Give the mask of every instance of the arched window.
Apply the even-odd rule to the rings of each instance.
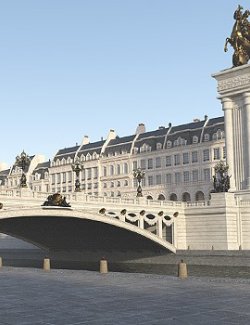
[[[210,140],[210,136],[207,132],[204,136],[204,141],[209,141]]]
[[[153,197],[150,195],[148,195],[147,198],[147,200],[153,200]]]
[[[120,181],[117,181],[117,187],[120,187],[121,185]]]
[[[194,144],[198,143],[198,137],[197,136],[193,136],[193,141],[192,139],[193,144]]]
[[[201,191],[197,191],[195,196],[195,200],[198,201],[205,201],[205,196],[203,192]]]
[[[86,157],[87,162],[89,160],[91,160],[91,155],[88,153]]]
[[[114,182],[111,182],[110,185],[111,188],[115,187],[114,186]]]
[[[107,168],[105,167],[103,167],[103,176],[105,176],[106,178],[107,174]]]
[[[128,180],[125,180],[124,182],[124,186],[128,186]]]
[[[121,169],[120,165],[117,165],[116,170],[117,168],[117,175],[120,175],[121,171]]]
[[[170,196],[170,201],[177,201],[177,195],[174,193],[173,192]]]
[[[171,148],[172,147],[172,143],[169,139],[169,141],[167,141],[167,148]]]
[[[182,195],[182,201],[185,202],[190,202],[191,201],[190,194],[188,192],[184,192]]]
[[[157,150],[161,150],[162,148],[162,144],[161,143],[157,143],[156,148]]]
[[[63,166],[64,165],[66,164],[66,161],[64,157],[61,162]]]
[[[159,194],[158,199],[159,200],[164,201],[165,200],[165,196],[163,194]]]
[[[110,174],[111,176],[114,175],[114,166],[112,164],[110,167]]]

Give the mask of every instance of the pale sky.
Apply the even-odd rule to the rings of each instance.
[[[195,0],[108,0],[0,0],[0,94],[1,124],[0,129],[1,141],[0,162],[14,163],[16,156],[24,149],[28,155],[42,154],[51,159],[59,148],[74,146],[76,142],[80,143],[84,135],[88,135],[91,142],[98,141],[102,137],[106,138],[109,129],[115,129],[117,135],[122,136],[133,134],[138,123],[145,123],[147,131],[153,130],[170,122],[174,125],[191,122],[195,118],[222,116],[221,103],[217,100],[216,82],[210,75],[232,66],[232,48],[225,54],[223,50],[226,37],[230,36],[234,22],[233,14],[239,3],[235,0],[211,0],[207,1]],[[241,4],[245,10],[250,8],[250,1],[242,0]]]

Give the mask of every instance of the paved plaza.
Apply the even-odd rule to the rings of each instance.
[[[0,271],[0,325],[83,325],[108,324],[123,325],[148,324],[156,325],[175,324],[209,324],[213,325],[230,324],[250,324],[250,280],[246,279],[198,278],[190,277],[185,280],[174,277],[160,275],[117,273],[100,274],[96,272],[68,270],[52,270],[48,272],[39,269],[3,267]]]

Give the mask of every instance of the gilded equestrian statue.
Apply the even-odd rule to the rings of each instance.
[[[246,10],[243,14],[242,9],[244,8],[239,5],[237,9],[234,13],[234,17],[235,21],[231,35],[229,38],[226,38],[226,42],[224,47],[224,51],[227,52],[227,44],[230,43],[234,50],[233,59],[232,59],[234,67],[240,66],[248,63],[250,56],[250,24],[248,18],[250,15],[250,11]]]

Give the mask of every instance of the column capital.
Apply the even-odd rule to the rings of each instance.
[[[250,105],[250,92],[244,92],[242,95],[243,100],[245,105]]]
[[[233,102],[231,98],[227,97],[223,97],[222,99],[221,97],[222,109],[225,110],[232,110],[233,108]]]

